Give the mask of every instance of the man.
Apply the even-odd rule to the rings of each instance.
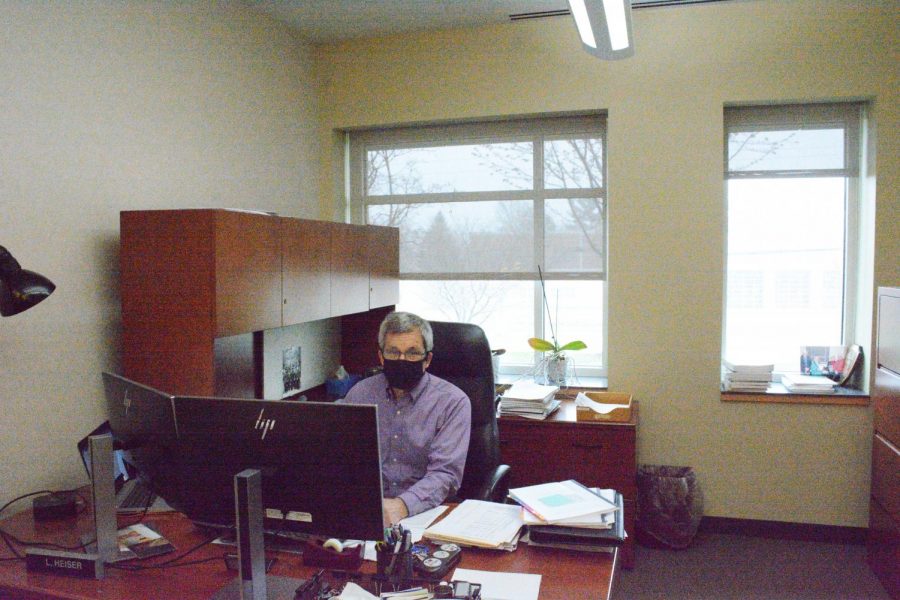
[[[378,332],[379,359],[384,371],[361,381],[352,388],[342,402],[354,404],[374,404],[378,406],[379,431],[381,451],[385,525],[393,524],[410,515],[417,514],[438,505],[461,486],[471,427],[471,408],[469,399],[464,392],[452,384],[426,372],[432,360],[433,334],[429,323],[417,315],[403,312],[392,312],[382,321]]]

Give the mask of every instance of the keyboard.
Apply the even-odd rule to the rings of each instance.
[[[140,481],[136,481],[129,492],[122,498],[118,504],[118,508],[127,510],[138,509],[143,509],[150,506],[157,497],[147,486],[143,485]]]

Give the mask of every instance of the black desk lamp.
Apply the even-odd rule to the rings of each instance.
[[[55,290],[55,286],[49,279],[35,272],[23,269],[16,260],[4,247],[0,246],[0,314],[4,317],[15,315],[28,309],[45,299]]]

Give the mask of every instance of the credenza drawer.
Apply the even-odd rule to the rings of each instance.
[[[512,487],[569,479],[575,479],[584,485],[618,489],[627,497],[632,497],[636,492],[635,470],[636,465],[635,433],[633,429],[622,428],[580,427],[573,428],[549,427],[540,432],[503,425],[501,432],[501,457],[503,462],[512,466],[511,479]]]

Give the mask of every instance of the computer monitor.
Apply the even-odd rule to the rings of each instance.
[[[176,449],[178,440],[174,409],[174,396],[170,395],[110,373],[102,373],[107,403],[109,428],[114,438],[114,447],[129,465],[136,469],[141,478],[152,487],[157,494],[165,498],[170,482],[168,475],[176,465],[173,461],[177,455]]]
[[[110,416],[110,424],[117,439],[121,429],[131,440],[147,440],[155,451],[134,454],[139,472],[149,472],[148,481],[159,495],[198,524],[219,527],[234,527],[234,474],[251,467],[262,472],[262,494],[265,529],[274,531],[285,530],[326,537],[378,540],[383,538],[381,463],[379,452],[377,410],[375,406],[289,401],[170,396],[172,424],[177,436],[173,443],[166,435],[155,437],[133,435],[147,425],[133,422],[146,417],[159,420],[150,410],[134,411],[136,395],[128,394],[132,400],[128,415]],[[108,397],[111,414],[114,409],[120,412],[122,385],[138,385],[115,375],[103,374],[120,383],[113,387],[120,396]],[[144,464],[145,457],[159,464]]]

